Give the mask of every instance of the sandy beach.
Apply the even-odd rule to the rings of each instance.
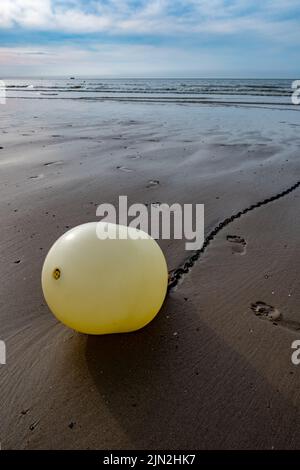
[[[7,364],[0,367],[0,437],[2,449],[290,449],[300,447],[300,401],[299,380],[300,368],[291,363],[291,343],[300,338],[300,250],[299,187],[259,207],[254,207],[219,230],[201,256],[168,294],[160,313],[147,327],[135,333],[103,336],[89,336],[73,332],[57,321],[46,306],[41,290],[40,275],[44,259],[53,242],[68,229],[82,223],[96,220],[96,207],[103,202],[117,204],[119,195],[127,195],[130,203],[197,203],[205,205],[205,235],[211,233],[224,219],[292,188],[300,180],[299,145],[299,107],[258,105],[220,105],[192,103],[158,103],[41,99],[24,99],[13,97],[0,109],[0,175],[1,253],[0,337],[7,345]],[[184,240],[158,240],[167,260],[170,273],[182,266],[191,254],[184,249]]]

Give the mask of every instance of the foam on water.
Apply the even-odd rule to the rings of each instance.
[[[107,99],[131,101],[161,101],[170,102],[174,101],[186,103],[192,102],[207,103],[218,103],[291,105],[292,81],[285,79],[112,79],[80,78],[72,79],[60,78],[42,79],[35,78],[31,79],[11,79],[5,80],[8,98],[13,97],[49,99],[57,99],[76,98],[93,100],[98,99],[102,100]]]

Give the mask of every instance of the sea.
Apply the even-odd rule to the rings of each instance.
[[[153,78],[149,79],[143,78],[99,78],[75,77],[71,77],[3,79],[6,90],[7,98],[55,99],[92,100],[107,100],[133,102],[157,102],[166,103],[173,102],[185,104],[191,103],[219,105],[279,106],[293,106],[291,97],[293,93],[292,85],[293,79],[221,79],[187,78],[165,79]]]

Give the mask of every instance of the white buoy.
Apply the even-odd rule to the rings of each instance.
[[[78,226],[68,231],[55,242],[46,256],[42,271],[42,287],[47,304],[55,316],[64,324],[80,332],[90,334],[102,334],[128,332],[140,329],[151,321],[161,308],[167,291],[168,273],[165,258],[158,244],[146,233],[134,228],[101,222],[93,222]]]

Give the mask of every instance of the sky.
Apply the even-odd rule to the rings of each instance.
[[[300,38],[300,0],[0,0],[0,77],[63,75],[117,77],[187,77],[300,78],[299,62]]]

